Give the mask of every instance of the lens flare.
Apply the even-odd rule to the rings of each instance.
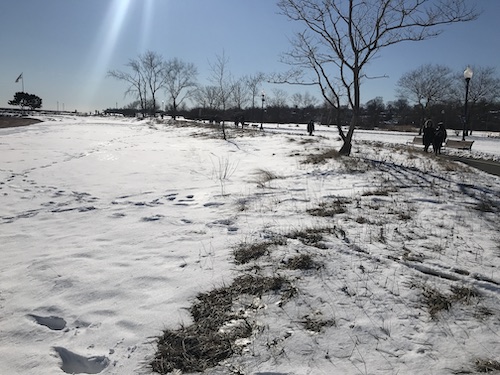
[[[93,47],[87,58],[87,65],[90,71],[83,73],[91,77],[96,77],[97,82],[91,79],[87,81],[87,85],[83,88],[81,94],[83,103],[91,100],[99,89],[99,86],[104,78],[109,67],[109,63],[117,47],[119,37],[123,30],[124,24],[130,9],[131,4],[134,0],[112,0],[108,7],[106,16],[101,26]]]

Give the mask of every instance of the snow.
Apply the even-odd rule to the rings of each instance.
[[[162,330],[192,324],[188,309],[198,294],[226,285],[252,267],[234,263],[233,252],[237,244],[257,242],[271,235],[285,235],[296,229],[329,228],[331,232],[315,245],[288,237],[286,246],[278,246],[267,255],[251,263],[263,273],[286,275],[298,292],[289,302],[272,293],[261,296],[245,314],[255,329],[251,338],[241,341],[244,351],[205,373],[216,374],[446,374],[473,369],[476,359],[500,360],[500,243],[500,178],[436,156],[406,144],[415,134],[357,131],[352,158],[333,158],[322,164],[302,163],[309,156],[341,145],[334,128],[319,126],[314,137],[306,136],[305,126],[266,124],[264,133],[250,127],[241,134],[229,129],[229,141],[199,125],[119,118],[52,117],[39,124],[18,128],[0,129],[0,238],[2,258],[0,265],[0,374],[146,374]],[[449,308],[432,317],[423,300],[427,291],[436,290],[449,297],[457,286],[477,291],[481,297],[453,300]],[[499,160],[500,139],[477,132],[472,152],[447,150],[443,152]],[[321,267],[313,270],[290,270],[282,266],[296,254],[310,254]],[[310,215],[307,211],[322,205],[342,205],[346,211],[325,217]],[[331,322],[318,332],[305,329],[306,320]],[[271,171],[277,178],[262,183],[258,173]]]

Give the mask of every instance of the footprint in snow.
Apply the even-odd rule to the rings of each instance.
[[[226,227],[228,232],[231,233],[236,233],[239,229],[235,224],[234,220],[230,219],[219,219],[207,224],[205,224],[209,227]]]
[[[97,356],[85,357],[77,354],[69,350],[62,347],[55,347],[53,348],[60,357],[62,361],[61,369],[66,373],[71,374],[97,374],[101,372],[109,365],[110,361],[106,356]]]
[[[216,207],[224,205],[226,203],[218,202],[208,202],[203,205],[205,207]]]
[[[145,222],[156,221],[157,221],[164,217],[164,215],[158,214],[156,215],[155,215],[147,217],[143,217],[141,220]]]
[[[36,322],[36,323],[40,325],[45,326],[52,330],[63,330],[66,326],[66,321],[62,318],[55,316],[47,316],[49,317],[40,316],[32,314],[28,314],[29,317],[33,318]]]
[[[195,202],[194,199],[194,195],[188,195],[183,199],[178,199],[176,205],[183,205],[187,206]]]
[[[178,194],[179,193],[170,193],[172,194],[168,194],[164,196],[166,198],[171,201],[175,200]]]

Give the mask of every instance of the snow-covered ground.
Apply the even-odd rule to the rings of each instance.
[[[452,374],[462,371],[479,372],[479,364],[500,361],[500,178],[432,155],[406,144],[415,134],[357,131],[352,158],[333,157],[320,164],[303,163],[307,157],[341,145],[333,128],[319,127],[314,137],[306,137],[304,127],[267,125],[264,133],[250,127],[244,133],[229,131],[228,142],[204,127],[110,118],[51,117],[36,125],[0,130],[0,374],[36,374],[93,373],[122,375],[150,373],[148,365],[156,351],[155,339],[164,331],[193,323],[188,310],[198,295],[228,284],[242,274],[280,275],[290,282],[296,293],[287,300],[278,292],[265,294],[242,306],[241,314],[253,330],[251,338],[239,342],[241,353],[226,360],[206,374],[284,375],[289,374]],[[234,260],[234,250],[243,244],[257,243],[279,236],[287,240],[253,261],[239,265]],[[499,160],[500,140],[477,133],[472,152],[464,154]],[[297,255],[310,255],[317,268],[292,270],[288,266]],[[315,232],[314,240],[303,236]]]

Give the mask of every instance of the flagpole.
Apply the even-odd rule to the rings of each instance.
[[[18,77],[15,82],[17,83],[20,79],[22,82],[22,92],[24,92],[24,73],[22,72]]]

